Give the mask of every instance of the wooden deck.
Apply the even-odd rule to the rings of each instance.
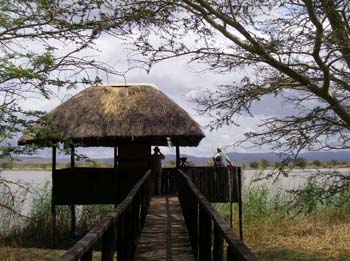
[[[187,230],[181,208],[177,197],[161,196],[156,196],[152,198],[151,203],[144,227],[139,241],[135,255],[135,260],[165,260],[169,261],[174,260],[186,260],[193,261],[195,260],[193,255]]]

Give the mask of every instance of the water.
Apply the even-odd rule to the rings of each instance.
[[[21,210],[22,214],[26,214],[29,212],[33,197],[39,191],[48,183],[51,184],[51,171],[2,171],[0,174],[0,184],[2,179],[6,179],[14,183],[9,186],[14,195],[18,197],[18,202],[23,200]],[[292,170],[288,177],[281,177],[275,182],[273,178],[266,180],[261,180],[257,182],[253,182],[253,180],[259,177],[263,177],[271,173],[271,170],[245,170],[243,173],[243,187],[247,188],[261,185],[265,185],[273,191],[284,191],[297,188],[305,184],[310,176],[317,172],[313,168],[308,170]],[[349,171],[350,169],[345,168],[343,169],[338,169],[338,171],[345,172]],[[15,183],[20,183],[23,187],[18,186]],[[29,188],[29,191],[25,191],[25,187]]]
[[[16,200],[18,209],[23,215],[27,215],[30,210],[30,207],[32,203],[33,197],[35,197],[35,194],[40,192],[46,184],[51,184],[52,179],[50,171],[0,171],[0,191],[7,193],[0,200],[6,200],[6,196],[14,196]],[[7,187],[1,184],[4,179]]]

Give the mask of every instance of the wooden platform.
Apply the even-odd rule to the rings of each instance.
[[[195,261],[190,244],[189,238],[180,205],[177,197],[156,196],[152,198],[151,203],[144,227],[138,244],[135,256],[135,260],[168,260],[166,261],[175,260],[184,260]]]

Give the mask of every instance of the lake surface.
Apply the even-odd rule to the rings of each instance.
[[[14,183],[18,183],[31,189],[28,191],[24,191],[24,189],[14,184],[10,184],[9,188],[18,195],[19,200],[23,200],[23,204],[21,210],[23,214],[27,214],[29,212],[33,197],[44,188],[45,185],[51,185],[51,171],[0,171],[0,178],[8,180]],[[265,185],[273,191],[284,191],[300,187],[307,182],[308,177],[316,172],[312,169],[310,170],[293,170],[288,177],[280,177],[276,182],[272,178],[268,180],[262,180],[257,182],[253,182],[256,178],[265,176],[271,172],[271,170],[243,170],[243,187],[248,189],[260,185]],[[340,169],[341,172],[349,171],[349,169]]]
[[[18,204],[22,204],[21,205],[20,209],[22,214],[26,215],[29,211],[32,204],[33,197],[37,194],[41,192],[46,184],[51,185],[51,171],[0,171],[0,178],[9,181],[8,185],[10,190],[12,194],[16,197]],[[7,189],[2,186],[0,190],[3,191]]]

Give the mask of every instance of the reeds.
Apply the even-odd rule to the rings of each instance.
[[[318,187],[312,181],[306,182],[307,193],[304,197],[300,199],[298,206],[289,204],[295,195],[284,192],[278,191],[266,185],[254,186],[244,189],[243,194],[243,210],[244,236],[246,244],[263,260],[350,260],[350,192],[345,192],[333,195],[326,200],[319,198],[317,193]],[[220,213],[227,222],[229,221],[229,204],[214,204]],[[238,213],[237,204],[235,204],[234,213],[234,231],[238,232]]]
[[[39,248],[52,248],[53,244],[52,240],[52,224],[50,187],[48,183],[34,195],[32,205],[28,217],[22,217],[10,212],[2,212],[0,223],[1,232],[0,237],[0,245],[5,246]],[[92,227],[100,221],[103,216],[111,210],[112,205],[92,205],[88,206],[77,206],[76,209],[77,224],[76,229],[76,235],[72,239],[70,232],[70,206],[56,206],[56,221],[55,248],[65,248],[69,247],[87,232]],[[12,220],[16,220],[15,224]]]

